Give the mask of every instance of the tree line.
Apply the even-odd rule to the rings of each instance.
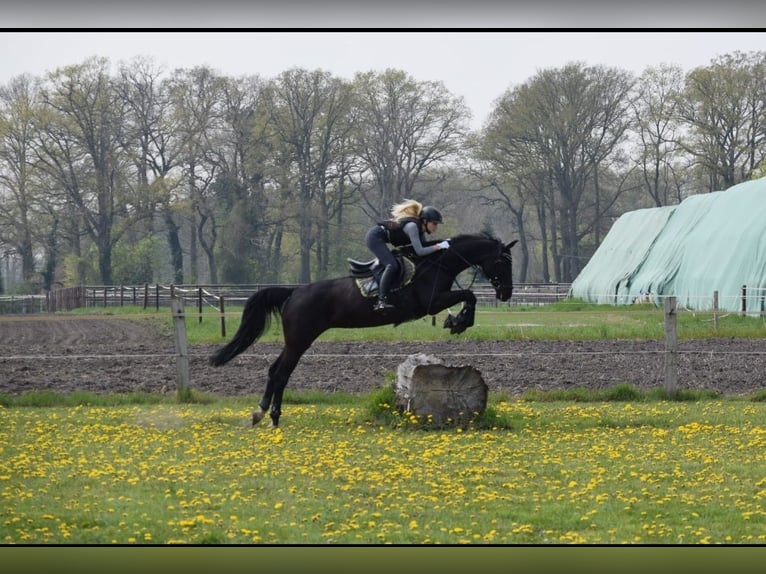
[[[349,81],[323,70],[289,69],[270,80],[256,75],[232,78],[205,66],[167,71],[150,58],[138,57],[113,67],[99,56],[34,77],[22,74],[0,88],[0,258],[0,288],[9,281],[12,260],[19,265],[17,292],[46,291],[57,285],[166,283],[301,283],[346,273],[346,257],[367,257],[362,238],[367,227],[386,216],[391,205],[407,197],[438,206],[446,218],[442,234],[482,231],[520,240],[516,254],[516,281],[570,282],[578,274],[617,217],[631,209],[676,204],[691,194],[721,190],[760,175],[766,148],[766,53],[733,53],[715,57],[708,65],[686,72],[672,64],[650,67],[638,76],[618,68],[574,62],[559,68],[544,69],[498,96],[481,129],[470,130],[471,113],[462,97],[451,93],[441,82],[421,81],[398,69],[358,72]]]

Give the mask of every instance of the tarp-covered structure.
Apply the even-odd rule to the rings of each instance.
[[[648,300],[661,304],[665,296],[676,296],[678,306],[696,310],[713,310],[714,292],[718,291],[718,309],[739,312],[742,308],[742,292],[745,285],[747,313],[757,313],[766,310],[766,178],[738,184],[727,190],[691,196],[676,206],[643,209],[625,213],[614,224],[596,252],[571,285],[570,296],[594,303],[625,304]]]

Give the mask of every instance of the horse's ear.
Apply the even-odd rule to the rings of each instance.
[[[504,248],[504,251],[506,251],[510,252],[510,250],[518,241],[518,239],[516,239],[507,244]]]

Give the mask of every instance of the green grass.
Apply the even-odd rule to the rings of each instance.
[[[172,403],[1,408],[0,449],[0,541],[4,544],[386,544],[589,544],[766,543],[766,495],[766,404],[739,399],[682,401],[630,400],[622,390],[619,399],[584,402],[491,399],[492,408],[508,422],[507,428],[475,427],[436,430],[381,424],[368,416],[369,396],[343,397],[343,402],[294,404],[277,431],[265,426],[249,427],[250,406],[243,399],[221,399],[205,404]]]
[[[176,394],[130,393],[94,393],[83,391],[64,393],[47,390],[26,392],[19,394],[0,394],[0,407],[31,407],[124,406],[186,403],[191,404],[209,404],[223,401],[234,404],[251,405],[259,400],[261,396],[249,395],[222,398],[191,389],[189,395],[180,399]],[[646,390],[640,390],[628,384],[621,384],[602,389],[591,389],[584,387],[556,390],[529,390],[514,398],[505,392],[491,393],[487,404],[517,400],[528,402],[643,402],[676,401],[680,402],[724,399],[731,400],[739,399],[751,402],[766,402],[766,391],[760,390],[745,396],[723,397],[714,390],[680,390],[671,398],[663,387]],[[327,392],[315,390],[294,390],[287,388],[282,403],[293,405],[319,404],[338,405],[357,403],[362,395],[345,392]],[[384,383],[380,388],[371,392],[366,400],[368,404],[367,415],[398,427],[394,418],[386,419],[395,399],[392,384]]]
[[[435,430],[391,410],[391,388],[385,386],[367,394],[285,392],[289,409],[277,430],[248,426],[256,397],[221,398],[191,391],[188,396],[135,394],[122,395],[34,393],[0,397],[0,543],[7,544],[674,544],[766,544],[766,391],[746,397],[720,397],[710,392],[682,391],[671,400],[661,388],[641,392],[627,384],[599,390],[531,391],[519,397],[491,393],[486,412],[466,425]],[[459,339],[663,339],[663,312],[653,307],[617,308],[566,302],[543,308],[480,308],[475,325]],[[764,337],[763,319],[723,315],[716,330],[709,315],[680,312],[679,337]],[[440,328],[443,315],[435,328],[428,318],[396,327],[328,332],[325,337],[343,340],[432,340],[456,338]],[[220,318],[211,310],[201,321],[186,317],[190,342],[220,343]],[[156,322],[164,329],[172,330],[169,309],[158,313],[124,309],[108,312]],[[237,311],[226,318],[229,338],[239,322]],[[281,340],[276,323],[265,340]]]
[[[439,313],[435,319],[430,316],[400,325],[360,329],[334,329],[321,334],[320,341],[389,341],[416,340],[421,341],[444,340],[595,340],[599,339],[664,340],[664,317],[662,309],[649,305],[617,306],[589,304],[578,300],[565,300],[552,305],[531,307],[515,306],[478,306],[475,325],[460,335],[453,335],[441,327],[447,312]],[[716,338],[766,338],[766,318],[727,313],[719,315],[719,326],[715,328],[712,312],[692,312],[681,309],[678,313],[678,338],[683,339]],[[196,307],[186,307],[186,325],[188,341],[192,343],[222,343],[233,335],[239,325],[241,310],[230,306],[225,315],[226,337],[222,336],[220,315],[214,308],[204,307],[201,319]],[[114,308],[90,308],[77,313],[120,315],[158,322],[168,333],[172,333],[172,321],[169,309],[153,310],[127,306]],[[270,329],[263,335],[262,341],[281,341],[281,326],[278,320],[272,320]]]

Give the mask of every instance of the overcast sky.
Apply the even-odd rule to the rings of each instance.
[[[474,116],[473,127],[479,128],[489,114],[495,100],[509,88],[529,80],[537,71],[578,61],[591,65],[613,66],[639,74],[647,67],[664,63],[680,65],[685,71],[709,64],[712,58],[726,53],[766,50],[766,31],[737,30],[725,31],[603,31],[513,30],[509,31],[407,30],[348,30],[244,31],[222,30],[194,32],[178,31],[20,31],[6,29],[0,32],[0,84],[24,72],[38,77],[61,66],[79,63],[94,55],[106,57],[114,64],[140,56],[149,56],[168,69],[207,65],[227,75],[259,75],[267,79],[293,67],[325,70],[349,80],[356,72],[392,68],[405,70],[419,81],[441,81],[455,96],[463,96]]]

